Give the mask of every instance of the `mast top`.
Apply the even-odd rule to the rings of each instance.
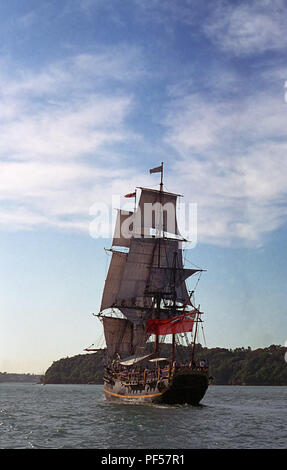
[[[160,190],[162,193],[163,189],[163,161],[161,164],[162,169],[161,173],[161,177]]]
[[[161,162],[161,165],[157,167],[155,167],[151,169],[150,170],[150,174],[160,172],[161,174],[160,188],[160,192],[164,191],[163,190],[163,168],[164,162]]]

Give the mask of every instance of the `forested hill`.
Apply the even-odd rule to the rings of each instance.
[[[285,358],[287,348],[279,345],[272,345],[266,348],[253,350],[241,348],[237,348],[233,350],[222,348],[203,348],[199,343],[196,347],[195,355],[197,359],[206,359],[209,364],[209,372],[213,379],[214,385],[287,385],[287,364]],[[104,353],[101,351],[96,353],[79,355],[58,360],[53,363],[46,372],[43,378],[43,383],[48,384],[103,383],[104,366],[103,363]],[[180,361],[189,360],[190,356],[190,349],[182,347],[177,350],[177,359]]]

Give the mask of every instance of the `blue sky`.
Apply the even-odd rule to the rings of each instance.
[[[198,214],[197,245],[187,251],[189,260],[207,270],[197,288],[198,301],[205,314],[205,339],[208,347],[265,347],[271,344],[284,344],[287,339],[286,318],[286,277],[287,161],[286,157],[287,77],[286,53],[287,3],[281,0],[242,1],[148,0],[66,0],[57,1],[11,0],[0,5],[0,248],[1,259],[0,282],[0,371],[43,373],[54,360],[83,353],[85,347],[96,341],[100,334],[99,323],[91,314],[98,310],[109,259],[103,249],[110,246],[110,238],[92,238],[90,231],[95,203],[111,204],[111,195],[123,195],[138,186],[156,187],[159,175],[149,175],[148,169],[165,161],[165,185],[168,190],[183,193],[186,203],[196,203]]]

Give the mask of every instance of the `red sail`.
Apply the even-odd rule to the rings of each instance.
[[[156,319],[151,319],[147,321],[147,327],[146,331],[150,334],[163,335],[180,333],[187,332],[191,332],[193,328],[193,325],[195,317],[196,311],[186,313],[180,316],[162,320]]]

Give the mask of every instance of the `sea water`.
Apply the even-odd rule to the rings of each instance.
[[[239,386],[210,386],[202,402],[202,406],[196,407],[189,405],[119,404],[106,401],[102,385],[53,385],[0,383],[0,449],[188,449],[286,449],[287,439],[287,418],[286,407],[287,387]]]

